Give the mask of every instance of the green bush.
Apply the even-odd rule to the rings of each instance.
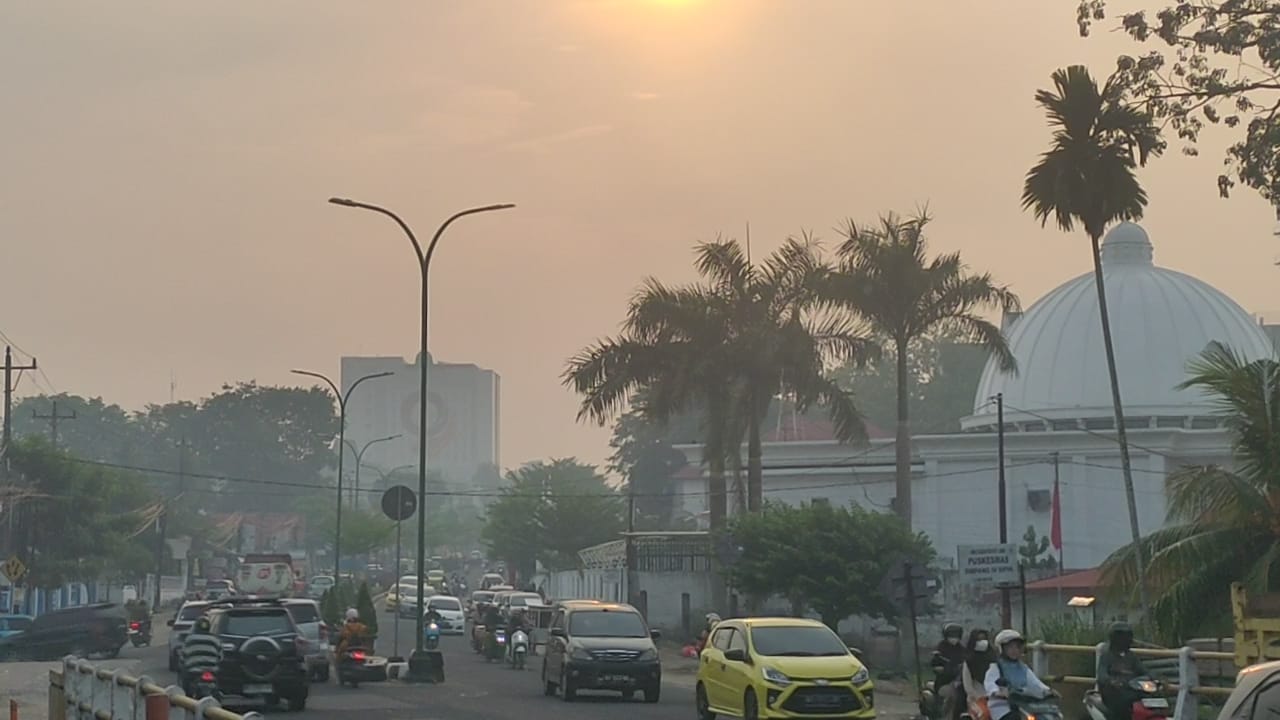
[[[320,601],[322,619],[333,628],[339,628],[343,623],[346,610],[356,605],[356,592],[350,581],[344,581],[337,584],[323,594]]]
[[[360,615],[361,620],[368,628],[370,633],[373,637],[377,637],[378,633],[377,614],[367,582],[360,584],[356,599],[356,607]]]
[[[1050,644],[1067,645],[1077,645],[1093,647],[1105,640],[1106,630],[1078,618],[1064,616],[1043,618],[1038,624],[1036,638]],[[1051,675],[1072,675],[1090,677],[1094,676],[1096,669],[1096,656],[1092,654],[1070,654],[1054,653],[1051,659]]]

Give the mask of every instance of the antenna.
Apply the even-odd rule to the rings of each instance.
[[[170,390],[169,401],[171,405],[175,402],[176,388],[176,378],[174,373],[171,369],[170,378]]]

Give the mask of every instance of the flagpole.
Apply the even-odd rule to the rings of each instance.
[[[1057,599],[1059,610],[1063,607],[1061,578],[1064,572],[1063,555],[1063,544],[1061,534],[1061,501],[1059,484],[1060,474],[1060,457],[1058,451],[1053,451],[1052,456],[1054,473],[1053,502],[1054,540],[1058,547],[1058,568]]]

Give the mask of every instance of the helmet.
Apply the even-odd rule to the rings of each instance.
[[[942,629],[942,635],[947,638],[951,637],[960,638],[963,634],[963,629],[961,625],[957,623],[946,623]]]
[[[1111,648],[1122,652],[1126,651],[1132,647],[1134,632],[1132,626],[1125,622],[1115,622],[1109,627],[1108,641]]]
[[[359,611],[355,608],[348,608],[345,613],[345,617],[346,621],[351,622],[359,620]]]
[[[713,612],[706,615],[706,621],[708,625],[713,625],[717,624],[721,621],[721,617],[716,613]]]
[[[1016,642],[1021,643],[1025,643],[1023,636],[1017,631],[1010,629],[1003,629],[995,636],[995,644],[1002,652],[1006,645]]]

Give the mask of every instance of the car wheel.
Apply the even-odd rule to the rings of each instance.
[[[710,710],[709,702],[704,685],[699,683],[696,688],[696,702],[697,715],[699,720],[716,720],[716,714]],[[648,695],[646,695],[646,700],[648,699]]]
[[[755,693],[750,689],[744,694],[743,707],[743,720],[758,720],[759,716],[758,705]]]
[[[307,699],[307,695],[291,696],[288,700],[287,710],[291,712],[300,712],[304,710],[306,706]]]
[[[661,685],[660,682],[644,689],[644,702],[650,704],[659,702],[661,694]]]
[[[567,667],[562,666],[560,677],[559,689],[564,702],[573,702],[576,698],[576,689],[568,676]]]
[[[556,693],[556,685],[548,679],[547,670],[547,664],[545,660],[542,666],[541,677],[544,688],[544,695],[550,697],[554,696]]]
[[[328,683],[330,676],[330,671],[327,665],[317,671],[317,678],[318,682],[323,683]]]

